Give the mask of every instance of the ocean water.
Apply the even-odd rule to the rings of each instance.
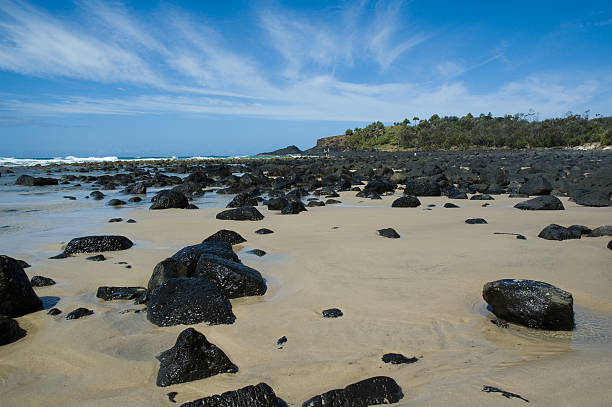
[[[67,156],[65,157],[27,158],[5,157],[0,157],[0,166],[12,167],[29,166],[56,164],[71,164],[86,163],[105,162],[128,161],[148,161],[171,160],[194,160],[217,159],[249,158],[253,156],[161,156],[139,157],[133,156],[121,157],[115,156],[93,157],[83,157]]]

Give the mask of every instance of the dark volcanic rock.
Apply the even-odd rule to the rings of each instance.
[[[227,204],[226,208],[234,208],[246,206],[258,206],[258,202],[257,197],[252,195],[249,193],[240,193],[235,196],[230,203]]]
[[[212,255],[202,255],[198,261],[194,277],[198,277],[205,278],[216,286],[222,294],[229,298],[235,298],[249,296],[264,295],[267,289],[265,281],[258,271],[240,263]]]
[[[74,310],[67,314],[65,318],[69,320],[82,318],[82,317],[94,314],[94,311],[86,308],[81,307]]]
[[[16,259],[15,259],[17,262],[23,269],[31,267],[28,263],[22,260]]]
[[[506,398],[510,399],[513,398],[517,398],[522,400],[526,402],[530,402],[526,399],[525,398],[518,394],[509,392],[492,386],[488,386],[484,385],[483,386],[482,392],[493,393],[499,393]]]
[[[145,299],[147,294],[147,290],[143,287],[120,287],[102,286],[97,289],[96,297],[106,301],[119,300],[137,300],[140,302]]]
[[[255,256],[261,257],[267,254],[266,253],[266,252],[260,249],[254,249],[247,251],[247,253],[257,255]]]
[[[62,313],[62,311],[60,309],[56,308],[52,308],[46,313],[49,315],[58,315]]]
[[[275,232],[271,230],[266,228],[262,228],[255,231],[256,234],[262,234],[262,235],[274,233]]]
[[[484,219],[482,218],[469,218],[471,219],[466,219],[465,222],[467,224],[485,224],[489,223]]]
[[[276,344],[277,346],[281,346],[285,344],[287,341],[288,340],[286,336],[284,336],[278,339]]]
[[[141,200],[143,199],[137,196],[136,197],[132,197],[128,199],[128,202],[135,203],[143,201]]]
[[[250,206],[241,207],[227,210],[221,212],[216,215],[216,219],[225,220],[234,220],[245,221],[243,220],[256,221],[261,220],[265,217],[254,207]]]
[[[292,155],[301,154],[302,152],[298,147],[294,145],[291,145],[284,148],[279,149],[271,152],[261,153],[257,154],[257,156],[268,156],[273,155],[271,156],[286,155]]]
[[[392,228],[385,228],[377,231],[379,235],[384,237],[391,238],[400,238],[400,235]]]
[[[559,241],[571,239],[581,239],[581,234],[580,230],[575,229],[571,230],[562,226],[555,224],[550,224],[541,231],[538,235],[538,237],[548,240],[557,240]]]
[[[116,199],[110,199],[112,200],[108,201],[107,205],[112,206],[118,206],[126,204],[126,202],[122,200]]]
[[[188,246],[180,250],[172,256],[172,258],[181,262],[187,268],[187,277],[194,274],[198,260],[204,254],[209,254],[217,256],[240,263],[239,257],[234,252],[231,245],[228,243],[216,241],[211,241],[209,242],[203,242],[197,245]]]
[[[34,287],[39,287],[50,286],[56,284],[56,282],[52,279],[47,277],[41,276],[33,276],[31,279],[31,285]]]
[[[164,282],[172,278],[188,277],[188,271],[185,265],[179,260],[172,258],[166,258],[166,259],[157,264],[155,267],[148,283],[147,289],[151,292],[158,287]],[[195,264],[194,269],[195,271]]]
[[[160,367],[157,378],[156,384],[163,387],[205,378],[213,376],[221,373],[235,373],[239,370],[229,359],[221,349],[209,342],[203,334],[192,328],[188,328],[181,332],[178,337],[174,347],[163,352],[158,357],[160,363]]]
[[[572,192],[571,196],[577,204],[585,206],[597,207],[601,207],[612,206],[612,201],[608,193],[604,190],[589,190],[579,189]]]
[[[525,210],[564,210],[564,207],[562,203],[557,197],[550,195],[544,195],[538,197],[521,202],[515,205],[514,208]]]
[[[587,236],[591,237],[612,236],[612,225],[606,225],[595,228]]]
[[[95,261],[105,261],[106,259],[104,255],[101,254],[92,256],[86,258],[86,260]]]
[[[612,250],[612,240],[610,240],[607,245],[607,248],[611,250]]]
[[[474,195],[469,199],[472,200],[493,200],[495,199],[491,196],[487,194],[477,194],[479,195]]]
[[[42,302],[32,288],[31,284],[22,268],[16,260],[8,256],[0,255],[0,314],[9,317],[18,317],[33,312],[41,310],[43,307]]]
[[[350,385],[342,389],[335,389],[314,397],[304,402],[301,407],[322,407],[326,406],[351,407],[362,407],[380,404],[391,404],[397,402],[404,397],[401,388],[392,378],[383,376],[377,376]]]
[[[260,383],[255,386],[251,385],[245,387],[234,391],[229,391],[221,394],[195,400],[181,405],[181,407],[277,407],[281,405],[272,388],[265,383]]]
[[[452,203],[446,203],[442,206],[445,208],[459,208],[459,206]]]
[[[112,218],[107,221],[110,223],[115,223],[122,222],[123,220],[123,218]]]
[[[225,242],[233,245],[245,242],[247,241],[241,235],[236,232],[230,230],[222,229],[205,239],[204,242],[217,241]]]
[[[406,181],[406,187],[403,193],[407,195],[420,196],[441,196],[440,186],[434,181],[428,178],[418,178],[418,179]]]
[[[27,175],[21,175],[15,182],[16,185],[33,186],[41,186],[54,185],[58,185],[59,181],[54,178],[38,177],[34,177]]]
[[[370,180],[363,190],[364,194],[367,191],[372,191],[379,195],[388,192],[395,192],[396,185],[390,182],[383,180]],[[416,194],[411,194],[414,195]]]
[[[21,329],[17,321],[4,315],[0,315],[0,346],[12,343],[25,336],[27,331]]]
[[[55,259],[64,258],[72,254],[83,253],[100,252],[126,250],[133,246],[133,242],[124,236],[114,235],[105,235],[101,236],[89,236],[72,239],[67,245],[62,254],[50,258]]]
[[[101,192],[99,191],[94,191],[90,193],[90,196],[95,200],[100,200],[104,199],[105,195]]]
[[[142,182],[141,182],[128,186],[124,191],[124,193],[135,195],[142,195],[146,194],[147,188],[146,184]]]
[[[542,282],[530,280],[510,279],[505,279],[486,283],[483,288],[483,298],[491,307],[494,314],[502,319],[524,325],[528,327],[551,330],[570,330],[574,329],[573,304],[573,298],[571,294],[552,285]]]
[[[453,199],[468,199],[467,193],[456,188],[450,188],[447,193],[448,198]]]
[[[520,187],[518,192],[521,194],[530,195],[549,195],[553,188],[549,181],[545,178],[541,176],[537,176],[532,178],[531,178]]]
[[[186,208],[189,204],[187,197],[183,194],[174,190],[162,190],[157,193],[152,199],[153,205],[149,208],[154,210],[161,209],[177,208],[182,209]]]
[[[281,213],[281,214],[285,215],[290,214],[299,214],[300,212],[307,211],[307,210],[302,201],[298,200],[289,200],[286,206],[282,208]]]
[[[420,206],[421,204],[420,200],[417,197],[413,196],[407,195],[396,199],[392,204],[391,207],[400,207],[407,208],[405,207],[414,208]]]
[[[283,197],[277,197],[279,198],[274,198],[270,199],[263,203],[268,206],[268,210],[281,210],[289,203],[288,199],[287,199]]]
[[[330,308],[332,309],[327,309],[322,311],[322,316],[325,318],[338,318],[343,316],[343,314],[341,310],[337,308]]]
[[[150,294],[147,317],[152,323],[158,326],[170,326],[182,324],[194,324],[205,322],[212,325],[233,323],[235,319],[230,302],[221,293],[214,284],[204,278],[187,278],[183,277],[170,279],[164,282]]]
[[[571,226],[567,228],[572,234],[577,235],[587,235],[593,232],[592,231],[589,227],[588,227],[581,225],[571,225]]]
[[[393,353],[388,353],[383,355],[382,360],[384,363],[399,364],[409,364],[414,363],[418,361],[418,358],[414,357],[408,358],[405,356],[401,354]]]

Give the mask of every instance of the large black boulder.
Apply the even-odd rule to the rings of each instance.
[[[204,238],[204,242],[217,241],[229,243],[231,245],[242,243],[247,241],[241,235],[236,232],[230,230],[222,229],[205,239]]]
[[[557,224],[550,224],[543,229],[538,235],[538,237],[548,240],[557,240],[559,241],[571,239],[580,239],[582,234],[581,231],[575,228],[571,229],[561,226]]]
[[[612,236],[612,225],[606,225],[595,228],[587,236],[591,237]]]
[[[285,215],[290,214],[299,214],[300,212],[307,211],[306,207],[305,206],[301,200],[289,200],[286,206],[282,207],[281,214]]]
[[[37,186],[58,185],[59,182],[58,179],[53,178],[41,177],[34,177],[27,175],[21,175],[15,182],[16,185],[33,186]]]
[[[195,271],[197,263],[201,255],[206,254],[210,254],[237,262],[241,262],[233,250],[231,244],[225,242],[215,241],[202,242],[202,243],[185,247],[173,255],[172,258],[182,263],[186,269],[187,276],[191,276]]]
[[[166,258],[157,264],[154,269],[147,286],[147,290],[151,292],[158,287],[164,282],[172,278],[188,277],[188,271],[186,266],[179,260],[172,258]],[[197,263],[197,259],[196,257],[193,270],[195,270],[195,263]]]
[[[392,204],[391,206],[393,207],[410,208],[414,208],[420,206],[421,204],[420,200],[417,197],[413,196],[407,195],[396,199]]]
[[[562,202],[556,197],[551,195],[544,195],[538,197],[521,202],[515,205],[514,208],[525,210],[563,210],[565,209]]]
[[[4,315],[0,315],[0,345],[5,345],[16,341],[26,335],[26,330],[21,329],[17,321]]]
[[[246,206],[258,206],[258,202],[257,197],[249,193],[240,193],[235,196],[226,206],[228,208],[234,208]]]
[[[189,204],[187,197],[183,194],[175,190],[162,190],[157,193],[152,199],[153,205],[149,208],[155,210],[159,209],[178,208],[182,209],[186,208]]]
[[[483,288],[483,298],[490,306],[494,314],[500,318],[532,328],[551,330],[573,330],[574,326],[573,303],[573,298],[571,294],[550,284],[532,280],[504,279],[486,283]]]
[[[133,246],[133,242],[124,236],[116,235],[104,235],[100,236],[89,236],[71,239],[62,253],[50,258],[54,259],[67,257],[72,254],[113,251],[127,250]]]
[[[264,202],[265,206],[266,204],[268,208],[268,210],[282,210],[289,202],[287,198],[282,197],[278,197],[276,198],[272,198]]]
[[[237,220],[242,221],[246,220],[253,221],[258,221],[263,219],[264,217],[255,207],[249,206],[243,206],[245,207],[240,207],[223,211],[216,215],[216,219],[225,220]]]
[[[255,386],[251,385],[232,391],[225,392],[219,395],[215,395],[206,397],[182,404],[181,407],[277,407],[281,405],[272,388],[265,383],[260,383]]]
[[[223,351],[213,344],[209,342],[203,334],[192,328],[188,328],[180,333],[174,346],[159,355],[160,367],[157,378],[156,384],[163,387],[205,378],[213,376],[221,373],[235,373],[239,370],[230,360]]]
[[[16,259],[0,254],[0,314],[10,317],[18,317],[36,311],[42,310],[43,306],[42,302],[33,290],[30,282],[25,272]]]
[[[390,404],[398,402],[403,396],[402,390],[395,380],[389,377],[383,376],[376,376],[350,385],[342,389],[335,389],[314,397],[304,402],[301,407],[325,407],[329,406],[338,407],[363,407],[380,404]]]
[[[205,278],[214,284],[222,294],[229,298],[234,298],[250,296],[264,295],[267,289],[266,282],[258,271],[243,264],[212,255],[202,255],[198,261],[194,277]]]
[[[210,281],[202,278],[192,278],[183,277],[170,279],[164,282],[151,293],[148,305],[147,319],[157,326],[172,326],[182,324],[194,324],[205,322],[212,325],[233,323],[235,319],[230,302]]]
[[[428,178],[418,178],[413,180],[408,180],[406,183],[406,187],[404,191],[404,195],[423,196],[441,196],[441,191],[438,183]]]
[[[518,192],[521,194],[530,195],[548,195],[552,191],[553,187],[547,179],[542,176],[537,176],[531,178],[520,187]]]

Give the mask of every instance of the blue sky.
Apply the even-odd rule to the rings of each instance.
[[[343,2],[315,1],[187,1],[183,2],[75,0],[31,1],[0,0],[0,156],[38,157],[76,155],[238,155],[255,153],[295,144],[304,149],[313,146],[317,138],[333,135],[378,120],[388,123],[418,116],[491,113],[498,115],[535,111],[542,118],[573,112],[612,115],[612,5],[609,1],[509,1],[365,1]]]

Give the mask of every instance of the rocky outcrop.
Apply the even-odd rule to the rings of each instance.
[[[272,151],[273,152],[261,153],[257,154],[257,156],[273,156],[294,155],[298,155],[302,154],[302,150],[300,150],[297,146],[293,145],[290,145],[290,146],[276,150]]]

